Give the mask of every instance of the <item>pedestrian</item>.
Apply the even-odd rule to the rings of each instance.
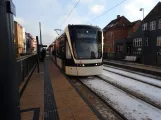
[[[46,50],[43,48],[41,52],[41,57],[43,62],[46,56]]]

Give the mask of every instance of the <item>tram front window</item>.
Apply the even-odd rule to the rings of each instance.
[[[93,29],[74,29],[73,33],[74,33],[72,38],[74,39],[72,39],[74,54],[76,59],[100,59],[102,56],[102,45],[101,47],[102,41],[102,35],[101,31],[100,31]]]

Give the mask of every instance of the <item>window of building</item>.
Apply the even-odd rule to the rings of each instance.
[[[142,27],[143,27],[143,30],[147,30],[147,26],[148,28],[147,23],[144,23]]]
[[[114,38],[114,34],[115,33],[111,32],[111,38]]]
[[[139,41],[139,45],[142,46],[142,38],[140,38]]]
[[[106,33],[106,38],[108,39],[110,35],[108,34],[110,33]]]
[[[133,45],[135,48],[135,39],[133,39]]]
[[[145,41],[145,46],[148,46],[148,38],[146,38]]]
[[[159,20],[158,29],[161,29],[161,19]]]
[[[152,21],[151,23],[150,21],[150,30],[155,30],[156,28],[156,21]]]
[[[157,37],[157,46],[161,46],[161,36],[159,37]]]
[[[142,46],[142,38],[135,38],[137,39],[133,39],[133,45],[134,47],[138,47]]]
[[[137,38],[136,41],[136,47],[140,46],[139,45],[139,38]]]

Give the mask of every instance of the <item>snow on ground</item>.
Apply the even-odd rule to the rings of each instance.
[[[147,84],[137,81],[133,79],[127,78],[117,74],[105,71],[103,71],[102,75],[99,76],[105,78],[105,80],[118,85],[127,89],[131,91],[141,95],[153,102],[157,105],[161,106],[161,89]]]
[[[103,97],[106,101],[107,102],[120,112],[123,115],[128,119],[131,120],[161,120],[161,110],[154,107],[136,98],[131,96],[117,88],[109,84],[108,83],[97,78],[89,79],[81,79],[84,83],[85,84],[96,93],[101,97]]]
[[[136,78],[134,79],[139,79],[141,81],[146,82],[151,84],[156,85],[161,87],[161,80],[156,79],[144,76],[136,74],[121,70],[108,67],[104,67],[104,69],[114,72],[124,75],[128,76],[129,77]]]

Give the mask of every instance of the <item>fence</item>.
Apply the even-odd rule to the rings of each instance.
[[[24,56],[22,57],[17,59],[17,64],[16,62],[17,66],[16,64],[17,69],[16,67],[17,71],[16,69],[16,74],[18,81],[19,85],[24,81],[27,76],[28,76],[32,69],[34,69],[35,65],[36,66],[38,58],[37,60],[37,54],[35,54],[33,55]]]

